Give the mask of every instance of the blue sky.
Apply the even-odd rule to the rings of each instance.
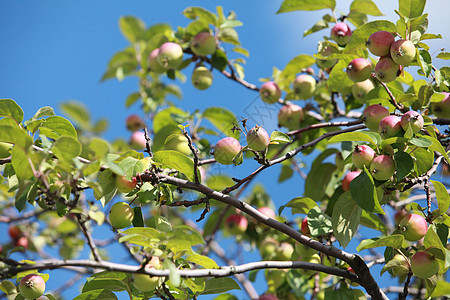
[[[186,1],[106,1],[17,1],[1,1],[0,8],[1,45],[0,50],[0,97],[13,99],[24,109],[26,118],[30,117],[42,106],[52,106],[59,114],[58,103],[72,98],[82,102],[89,108],[93,119],[107,117],[110,121],[109,128],[104,137],[109,140],[119,137],[128,139],[129,134],[123,125],[128,114],[140,112],[138,105],[125,109],[124,102],[128,94],[136,90],[138,84],[133,80],[99,82],[111,55],[129,45],[118,29],[119,16],[133,15],[143,19],[147,25],[166,21],[174,27],[187,25],[189,21],[180,12],[188,6]],[[244,24],[238,31],[243,46],[251,52],[246,65],[246,80],[258,84],[259,78],[271,76],[273,65],[281,69],[293,57],[302,53],[312,54],[316,51],[317,43],[323,35],[328,35],[328,29],[302,39],[302,32],[311,27],[327,11],[309,12],[298,12],[275,15],[282,1],[215,1],[189,1],[189,6],[203,6],[213,11],[216,5],[222,5],[226,14],[233,9]],[[214,85],[206,91],[197,91],[190,85],[189,71],[185,71],[189,81],[181,85],[185,98],[178,103],[185,109],[204,108],[211,105],[221,105],[234,111],[238,117],[248,117],[247,112],[261,103],[256,94],[222,77],[216,72]],[[430,42],[431,53],[448,45],[448,37],[450,1],[430,1],[425,11],[430,13],[429,33],[443,33],[445,39]],[[271,170],[257,177],[267,186],[278,206],[303,192],[303,182],[298,176],[278,187],[272,179],[278,175],[279,170]],[[393,1],[376,1],[381,11],[387,14],[386,18],[394,22],[397,18],[393,11],[397,4]],[[267,110],[267,116],[258,123],[270,131],[276,128],[276,112]],[[348,9],[349,1],[340,1],[338,8],[345,13]],[[230,168],[230,172],[235,176],[245,174],[242,170]],[[260,293],[265,290],[264,286],[257,286]],[[73,291],[64,295],[71,299]],[[249,168],[257,166],[249,162]]]

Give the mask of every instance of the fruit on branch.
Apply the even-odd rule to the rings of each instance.
[[[388,180],[389,179],[394,175],[395,171],[395,164],[393,160],[390,156],[386,155],[381,155],[376,157],[372,160],[372,161],[370,165],[370,171],[374,179],[382,181]]]
[[[450,93],[446,92],[442,92],[445,96],[445,97],[442,101],[438,102],[432,102],[431,106],[434,115],[439,118],[450,118]]]
[[[258,151],[262,151],[266,150],[266,149],[270,143],[270,137],[265,129],[260,126],[256,126],[254,127],[248,131],[246,139],[247,141],[248,146],[253,150]]]
[[[414,134],[415,133],[416,133],[423,129],[424,121],[423,117],[417,112],[415,111],[407,111],[401,118],[401,125],[404,131],[407,131],[409,127],[410,126]]]
[[[383,57],[378,61],[375,67],[375,74],[378,79],[382,82],[383,82],[387,83],[395,80],[401,73],[401,66],[393,61],[391,58],[387,57]]]
[[[350,39],[352,34],[351,30],[347,24],[343,22],[340,22],[335,24],[331,30],[331,34],[330,35],[331,39],[335,41],[339,46],[344,46],[348,43]]]
[[[16,240],[23,235],[23,233],[21,229],[17,226],[13,225],[8,228],[8,233],[10,237],[14,240]]]
[[[153,291],[158,285],[159,279],[160,278],[156,276],[152,276],[145,274],[133,273],[132,277],[134,286],[139,290],[142,292],[146,292]],[[145,270],[147,271],[153,269],[159,269],[161,268],[161,264],[158,256],[153,256],[149,262],[145,266]]]
[[[409,40],[408,40],[401,39],[396,41],[391,45],[390,50],[390,54],[393,61],[398,64],[401,65],[405,66],[410,64],[414,59],[416,54],[416,49],[413,43]]]
[[[265,275],[268,287],[269,292],[271,292],[275,293],[280,286],[285,282],[287,273],[286,270],[278,269],[268,269],[270,270],[266,270]]]
[[[304,119],[304,114],[302,109],[300,106],[293,104],[285,104],[280,110],[278,114],[278,126],[287,128],[290,130],[298,129],[300,126],[301,121]]]
[[[261,207],[257,209],[260,212],[270,218],[274,219],[276,218],[276,214],[275,213],[270,207],[264,206],[265,207]]]
[[[427,279],[434,275],[438,274],[439,268],[439,264],[434,255],[426,251],[418,251],[412,256],[411,261],[411,270],[415,276],[423,279]]]
[[[16,241],[15,239],[14,245],[17,247],[18,247],[22,246],[25,250],[28,249],[29,245],[29,241],[28,240],[25,236],[23,236],[19,237]]]
[[[376,87],[375,86],[371,79],[367,79],[365,80],[360,82],[356,82],[352,87],[352,94],[355,99],[361,99],[365,96],[372,90]]]
[[[381,120],[378,129],[378,131],[382,138],[385,139],[389,138],[394,136],[402,130],[401,119],[400,117],[393,115],[389,115]]]
[[[391,46],[395,41],[394,37],[390,32],[384,31],[378,31],[374,33],[373,33],[366,42],[366,45],[371,53],[378,56],[382,56],[389,55]]]
[[[198,56],[204,56],[215,53],[216,48],[216,42],[214,36],[213,36],[208,32],[199,32],[191,41],[191,43],[190,47],[193,53],[197,55]]]
[[[109,213],[109,217],[112,227],[116,229],[121,229],[130,226],[134,217],[134,212],[133,210],[128,203],[124,202],[116,202],[111,208]]]
[[[248,222],[246,218],[244,216],[237,214],[231,214],[225,221],[225,227],[227,231],[227,233],[234,235],[242,234],[246,232],[248,226]]]
[[[164,67],[158,62],[158,57],[160,49],[158,48],[155,49],[150,52],[147,63],[150,70],[156,73],[162,73],[166,71]]]
[[[394,264],[392,268],[388,271],[391,275],[396,276],[403,276],[408,274],[409,272],[409,268],[410,268],[409,264],[403,255],[399,254],[397,254],[391,259]]]
[[[261,87],[259,91],[260,96],[263,101],[270,104],[276,103],[281,96],[281,91],[277,84],[273,81],[269,81],[264,83]]]
[[[328,68],[332,68],[338,61],[338,59],[320,59],[316,58],[316,63],[319,68],[324,70]],[[318,54],[320,54],[325,57],[332,55],[334,53],[338,53],[338,52],[337,48],[332,47],[328,45],[324,46],[320,45],[320,43],[319,42],[318,50]]]
[[[128,193],[132,191],[136,188],[137,180],[134,176],[132,179],[132,181],[130,181],[124,176],[117,176],[115,182],[116,180],[116,187],[119,192],[124,193]]]
[[[304,218],[301,223],[301,230],[304,235],[306,235],[310,236],[311,234],[308,224],[308,222],[307,218]]]
[[[35,299],[41,296],[45,291],[45,283],[44,279],[40,276],[36,274],[28,274],[20,280],[19,287],[20,294],[25,298],[34,299]]]
[[[355,82],[361,82],[366,80],[369,79],[372,71],[372,66],[369,60],[368,60],[364,58],[356,58],[351,61],[347,67],[346,73],[347,73],[348,78]]]
[[[218,163],[225,165],[229,165],[233,163],[233,160],[235,156],[239,154],[241,147],[240,143],[235,138],[231,137],[227,137],[218,141],[214,148],[213,156]]]
[[[167,42],[163,44],[160,46],[159,51],[157,58],[157,62],[166,70],[173,69],[175,69],[182,63],[183,59],[183,50],[179,44],[171,42]]]
[[[260,254],[263,259],[268,260],[275,259],[276,253],[277,252],[275,252],[279,245],[278,241],[272,238],[268,237],[266,237],[261,243],[259,247]]]
[[[320,255],[316,253],[309,257],[306,257],[303,261],[314,264],[321,264],[321,260]],[[310,276],[318,272],[319,271],[311,270],[304,270],[305,275]]]
[[[182,134],[171,134],[166,140],[164,147],[167,150],[172,150],[177,151],[184,154],[188,156],[192,154],[192,152],[189,146],[187,138]]]
[[[284,261],[291,260],[292,255],[294,252],[294,247],[290,244],[286,242],[282,242],[279,247],[276,248],[276,259]]]
[[[142,131],[136,131],[132,133],[132,134],[129,142],[131,147],[137,150],[141,150],[146,148],[146,145],[147,141],[145,137],[145,133]]]
[[[404,218],[409,215],[409,213],[405,208],[401,209],[395,213],[394,218],[395,225],[398,226],[403,219]]]
[[[424,237],[428,230],[428,226],[425,218],[418,214],[412,213],[403,218],[400,222],[399,226],[400,232],[406,240],[411,241],[417,241],[423,237]]]
[[[343,191],[349,191],[350,189],[350,182],[355,178],[362,172],[360,171],[350,171],[352,172],[348,172],[344,177],[342,183],[342,187]]]
[[[358,145],[360,146],[355,146],[355,148],[352,154],[352,161],[355,166],[359,169],[363,169],[364,165],[367,168],[369,168],[370,164],[374,158],[376,154],[374,150],[368,146],[366,145]]]
[[[294,92],[299,99],[308,99],[312,97],[315,91],[316,87],[316,83],[315,79],[311,76],[306,74],[302,74],[298,76],[295,78],[293,85]]]
[[[133,115],[128,116],[126,120],[126,127],[129,131],[134,132],[144,128],[145,126],[145,124],[141,117],[137,115],[133,114]]]
[[[265,295],[261,295],[258,299],[259,300],[279,300],[279,298],[272,294],[263,294]]]
[[[203,66],[200,66],[195,68],[193,72],[191,77],[191,81],[194,86],[195,87],[200,90],[204,90],[209,88],[212,84],[213,80],[213,76],[211,71],[207,68]]]
[[[368,106],[364,111],[363,114],[364,123],[369,130],[377,131],[379,127],[380,121],[384,118],[390,115],[389,110],[381,105],[377,104],[376,104]]]

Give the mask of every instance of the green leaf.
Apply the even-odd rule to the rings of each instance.
[[[286,205],[279,207],[279,212],[280,216],[285,207],[289,207],[292,208],[292,214],[296,214],[298,213],[302,214],[306,214],[313,208],[317,206],[316,202],[310,198],[306,197],[297,197],[290,200]]]
[[[273,131],[271,134],[270,138],[270,142],[273,144],[282,144],[291,142],[291,140],[289,136],[282,132],[278,131]]]
[[[302,54],[297,56],[290,60],[282,71],[280,77],[286,78],[287,79],[292,78],[292,80],[294,79],[296,75],[301,69],[306,68],[314,64],[315,62],[315,58],[310,55],[304,54]]]
[[[199,265],[205,268],[209,268],[212,269],[217,268],[219,267],[215,261],[210,258],[206,256],[194,253],[192,254],[187,256],[186,259],[188,261]]]
[[[287,164],[282,164],[281,166],[281,170],[280,174],[278,178],[278,182],[280,183],[292,177],[292,176],[294,172],[292,168]]]
[[[399,152],[394,153],[394,159],[396,167],[397,173],[396,172],[397,181],[401,181],[404,178],[413,170],[414,166],[414,162],[410,155],[404,152]]]
[[[371,212],[366,212],[368,211],[364,210],[363,209],[360,221],[362,225],[372,229],[377,230],[384,234],[387,234],[387,229],[385,223],[381,220],[379,216]]]
[[[373,21],[365,24],[357,28],[352,34],[351,38],[349,42],[344,49],[344,53],[355,53],[357,50],[366,49],[366,42],[372,33],[377,31],[381,31],[396,32],[396,25],[390,21],[384,20],[380,20],[376,21]]]
[[[394,234],[392,235],[386,236],[379,238],[375,238],[363,240],[356,249],[358,252],[363,250],[368,249],[379,247],[391,247],[397,249],[403,248],[402,247],[404,240],[404,239],[403,235],[398,234]]]
[[[233,186],[235,183],[230,176],[222,175],[214,175],[212,176],[208,176],[206,180],[207,180],[206,185],[210,188],[217,191],[221,191],[227,187]]]
[[[0,124],[0,142],[4,142],[16,145],[22,148],[22,149],[26,149],[32,144],[32,140],[30,136],[26,134],[24,130],[17,126],[6,124]]]
[[[240,290],[239,284],[232,278],[230,277],[224,277],[220,278],[213,278],[206,281],[206,286],[204,290],[201,294],[203,295],[212,294],[221,294],[230,290],[231,290],[235,289]]]
[[[56,157],[63,161],[70,162],[75,158],[80,155],[81,151],[81,144],[74,138],[70,136],[62,136],[57,139],[53,145],[52,150]]]
[[[344,248],[348,245],[355,234],[358,228],[360,221],[362,210],[355,202],[351,197],[350,192],[344,192],[338,199],[334,206],[331,221],[332,219],[333,232],[339,242]]]
[[[222,72],[223,71],[225,70],[228,64],[228,60],[226,55],[222,50],[218,49],[212,54],[211,61],[211,65],[218,70]]]
[[[18,123],[22,122],[23,120],[23,111],[22,109],[14,100],[10,99],[0,99],[0,117],[9,116],[13,118]]]
[[[108,290],[104,289],[99,289],[95,290],[92,290],[81,294],[74,298],[73,300],[85,300],[98,299],[113,300],[118,299],[114,293]]]
[[[40,133],[48,138],[56,139],[62,136],[69,136],[77,138],[77,133],[75,129],[71,123],[66,119],[62,117],[58,116],[49,116],[45,121],[40,127]]]
[[[145,166],[144,165],[140,160],[133,157],[126,157],[119,163],[119,167],[125,171],[125,175],[128,180],[132,180],[132,177],[143,172],[145,170]]]
[[[431,298],[436,299],[440,298],[444,296],[448,296],[450,293],[450,282],[448,282],[444,280],[439,280],[437,283],[436,287],[431,295]]]
[[[353,58],[356,58],[353,56],[348,56],[348,55],[339,60],[339,61],[332,69],[327,82],[327,85],[330,91],[343,92],[347,89],[354,85],[354,82],[349,79],[345,71],[343,71],[348,65]]]
[[[352,132],[342,133],[338,135],[336,135],[332,137],[327,141],[330,143],[334,143],[348,141],[363,141],[371,143],[376,146],[376,141],[369,135],[365,132],[358,131],[360,132]]]
[[[374,181],[368,170],[364,166],[364,170],[355,178],[350,182],[350,189],[351,195],[354,201],[362,208],[368,211],[377,213],[384,214],[384,212],[379,203],[376,188],[374,184]]]
[[[329,8],[330,9],[334,10],[334,9],[336,5],[335,0],[284,0],[281,6],[277,12],[277,14],[282,13],[301,10],[299,11],[311,11]]]
[[[436,57],[438,58],[447,60],[450,59],[450,52],[443,52],[439,53]]]
[[[424,148],[430,147],[433,143],[433,142],[424,137],[421,137],[417,138],[413,138],[409,140],[410,143],[416,146]]]
[[[399,10],[402,15],[408,18],[412,18],[419,17],[423,13],[426,1],[424,0],[399,0]]]
[[[351,12],[357,12],[374,16],[381,16],[383,15],[378,8],[374,2],[370,0],[354,0],[351,5],[350,8]]]
[[[220,132],[226,136],[236,137],[238,140],[239,136],[239,131],[234,132],[230,129],[234,127],[233,126],[238,124],[237,119],[233,112],[221,107],[209,107],[204,111],[202,116],[206,119],[217,128]]]
[[[429,52],[426,50],[422,49],[418,51],[419,53],[419,55],[417,57],[417,61],[422,71],[425,75],[427,77],[429,76],[433,67],[432,62],[431,56]]]
[[[126,38],[132,43],[134,43],[138,41],[144,35],[145,31],[145,23],[141,20],[135,17],[131,16],[123,16],[125,17],[120,17],[119,22],[119,27],[121,32],[124,36]]]
[[[194,293],[202,292],[204,290],[205,286],[205,278],[185,278],[184,280],[184,284]]]
[[[435,189],[439,212],[439,215],[445,214],[449,208],[450,204],[450,196],[447,191],[446,187],[440,182],[439,181],[431,180]]]
[[[327,22],[324,20],[320,20],[309,29],[304,31],[303,36],[304,37],[308,35],[319,31],[323,29],[328,28],[328,22]]]
[[[85,105],[81,102],[73,100],[72,101],[68,101],[61,104],[60,108],[63,113],[68,116],[68,118],[72,120],[83,128],[88,128],[89,126],[90,120],[90,116],[89,111]]]
[[[144,227],[144,219],[142,213],[141,207],[138,206],[133,208],[134,213],[134,217],[132,221],[134,227]]]
[[[305,191],[304,195],[316,201],[320,201],[325,195],[325,191],[332,176],[334,171],[336,170],[336,165],[329,163],[321,164],[317,164],[313,165],[306,179],[305,184]]]
[[[422,148],[416,148],[411,154],[415,159],[415,170],[418,176],[426,173],[432,166],[434,162],[434,152],[430,150]]]
[[[47,106],[40,108],[35,114],[32,119],[35,120],[39,119],[46,116],[51,116],[55,115],[54,112],[53,108],[48,106]]]
[[[31,168],[27,155],[23,149],[19,147],[13,147],[11,155],[11,159],[12,165],[15,171],[18,178],[22,180],[28,179],[29,178],[34,177],[34,174]]]
[[[189,181],[194,182],[194,163],[192,159],[181,153],[177,151],[171,150],[165,150],[163,151],[159,151],[154,153],[153,160],[159,163],[164,167],[172,168],[182,173],[187,177]]]
[[[436,139],[432,137],[428,136],[423,136],[434,143],[429,147],[430,150],[438,152],[442,155],[444,156],[444,157],[447,161],[447,163],[450,163],[450,160],[444,148],[440,142]]]
[[[218,25],[217,22],[217,18],[215,14],[206,9],[202,7],[188,7],[181,13],[185,16],[190,19],[194,19],[198,18],[201,20],[213,25]]]
[[[333,227],[332,222],[329,216],[321,212],[320,208],[318,206],[314,206],[316,207],[311,208],[307,215],[308,222],[308,226],[310,230],[312,236],[317,236],[329,234],[333,231]]]
[[[7,295],[15,294],[17,293],[16,286],[11,281],[7,280],[2,280],[0,284],[0,290],[4,292]]]

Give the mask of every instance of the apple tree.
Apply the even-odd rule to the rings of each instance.
[[[237,34],[242,23],[233,11],[227,13],[220,5],[213,11],[198,7],[187,7],[182,13],[190,21],[186,27],[163,24],[147,25],[136,16],[124,16],[119,21],[119,28],[129,45],[111,57],[101,80],[137,78],[138,86],[124,101],[125,107],[140,106],[143,117],[131,114],[125,122],[132,138],[109,141],[99,138],[104,129],[102,121],[94,123],[83,105],[73,101],[62,103],[61,109],[66,117],[56,115],[52,107],[44,106],[29,119],[24,121],[24,107],[12,99],[0,99],[0,222],[8,223],[10,242],[1,246],[1,289],[8,299],[57,299],[60,295],[45,290],[45,284],[54,279],[53,269],[68,269],[83,281],[77,299],[152,299],[237,299],[234,290],[242,289],[248,299],[386,299],[397,294],[399,298],[438,298],[450,295],[447,271],[450,265],[449,182],[433,174],[437,172],[449,176],[450,124],[450,67],[436,68],[435,60],[449,60],[450,54],[442,50],[432,53],[426,41],[443,38],[440,34],[427,32],[428,14],[424,12],[425,0],[398,0],[397,20],[368,20],[368,16],[380,17],[382,13],[372,0],[353,0],[346,14],[337,15],[334,0],[284,0],[276,14],[327,9],[327,14],[303,34],[307,41],[309,34],[321,31],[326,36],[318,42],[317,53],[294,56],[283,68],[274,67],[272,74],[261,74],[261,83],[252,83],[245,80],[245,57],[251,55]],[[182,96],[179,83],[187,79],[201,92],[222,79],[235,83],[237,106],[240,88],[254,91],[257,101],[278,111],[278,129],[271,132],[245,115],[241,118],[214,100],[209,108],[185,110],[169,99]],[[256,176],[270,168],[278,172],[278,183],[298,175],[305,192],[292,199],[271,200],[264,185],[257,184]],[[241,265],[223,247],[223,236],[233,241],[236,252],[246,252],[251,258]],[[125,248],[127,260],[116,261],[105,245]],[[105,230],[111,238],[99,241],[93,238],[95,231]],[[254,282],[257,277],[266,280],[265,290],[256,290]],[[86,247],[90,253],[89,259],[79,259],[80,253]],[[59,254],[50,258],[44,250],[52,248]],[[381,273],[373,271],[375,265],[381,265]],[[75,283],[68,278],[65,289]],[[250,167],[252,160],[258,164],[254,170]],[[357,239],[357,247],[347,247]],[[218,166],[229,166],[224,173]]]

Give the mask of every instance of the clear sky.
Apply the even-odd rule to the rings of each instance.
[[[251,52],[246,65],[246,80],[258,84],[259,78],[271,76],[273,66],[281,68],[293,57],[302,53],[313,54],[316,50],[317,42],[330,31],[325,30],[302,39],[303,31],[311,27],[327,11],[275,14],[282,1],[240,1],[236,0],[222,1],[151,1],[147,0],[121,1],[113,0],[83,1],[30,1],[17,0],[0,2],[0,98],[13,98],[24,109],[26,118],[31,117],[41,106],[53,106],[59,114],[58,103],[72,98],[82,102],[89,108],[93,119],[106,118],[110,119],[109,128],[104,137],[109,140],[119,137],[128,139],[129,135],[124,126],[126,117],[130,114],[139,112],[138,104],[125,110],[124,102],[128,94],[137,89],[135,80],[99,82],[111,55],[129,45],[118,30],[118,18],[125,15],[134,15],[144,20],[147,25],[163,22],[171,23],[172,27],[187,25],[189,21],[180,12],[188,6],[202,6],[215,11],[215,6],[222,5],[226,14],[233,9],[244,26],[237,29],[243,46]],[[188,77],[188,81],[181,85],[185,97],[180,102],[181,107],[192,111],[197,108],[203,109],[209,105],[223,106],[234,111],[238,117],[248,117],[248,111],[261,104],[255,92],[249,91],[214,72],[215,81],[212,87],[205,91],[194,90],[189,81],[190,69],[184,72]],[[425,11],[430,14],[429,33],[442,33],[445,39],[430,42],[432,55],[440,48],[448,47],[448,37],[450,1],[429,1]],[[275,202],[280,205],[303,192],[303,182],[298,176],[278,186],[273,180],[280,172],[274,168],[258,177],[271,192]],[[397,17],[392,10],[398,6],[396,1],[376,1],[382,13],[388,14],[385,18],[395,22]],[[257,122],[270,131],[276,128],[276,111],[268,110],[265,117]],[[256,165],[249,162],[246,170],[228,169],[234,176],[239,176]],[[341,0],[337,5],[343,13],[348,12],[349,1]],[[69,299],[75,295],[76,290],[72,289],[63,294]],[[262,293],[266,287],[258,284],[258,292]]]

